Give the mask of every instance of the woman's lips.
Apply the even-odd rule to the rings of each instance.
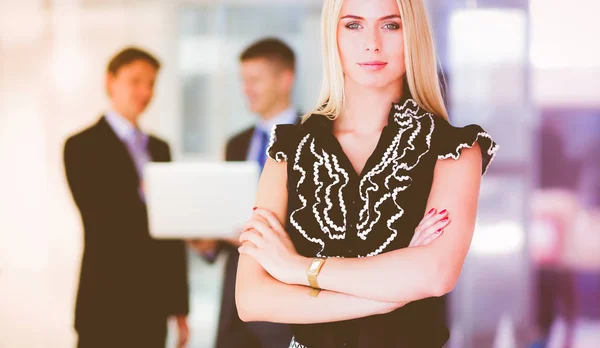
[[[383,69],[387,64],[386,62],[376,61],[371,61],[367,62],[357,63],[364,69],[370,71],[375,71]]]

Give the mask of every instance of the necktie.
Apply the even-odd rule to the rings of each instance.
[[[147,138],[140,130],[136,128],[130,135],[127,139],[126,143],[128,148],[128,150],[135,165],[136,170],[140,179],[140,184],[143,180],[143,168],[146,163],[150,161],[150,159],[147,150]],[[139,190],[142,200],[144,200],[143,192],[141,186],[140,186]]]
[[[269,140],[269,133],[261,129],[257,129],[257,130],[259,134],[259,153],[257,161],[261,169],[261,171],[266,162],[267,156],[266,152]]]

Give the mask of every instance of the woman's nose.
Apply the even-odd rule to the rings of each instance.
[[[366,33],[365,43],[365,47],[366,51],[377,52],[379,52],[381,48],[381,41],[379,35],[379,34],[375,29],[374,31],[370,31]]]

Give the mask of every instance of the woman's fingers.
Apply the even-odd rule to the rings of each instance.
[[[414,240],[410,246],[423,246],[426,241],[430,242],[438,238],[441,234],[440,232],[450,224],[450,220],[449,217],[445,217],[432,225],[428,228],[421,231],[417,237]]]
[[[244,232],[250,229],[252,229],[252,227],[248,225],[252,220],[256,220],[261,221],[267,224],[269,224],[268,223],[265,218],[257,214],[253,214],[251,218],[242,226],[242,231],[240,232]]]
[[[261,234],[260,234],[254,230],[250,230],[246,232],[245,232],[240,236],[239,240],[242,244],[246,242],[250,242],[256,246],[256,247],[263,248],[265,244],[265,242]]]
[[[443,228],[430,235],[429,237],[422,241],[423,242],[419,245],[423,246],[427,245],[431,243],[441,236],[444,232]]]
[[[417,228],[416,230],[426,230],[439,221],[447,217],[448,217],[448,211],[445,209],[440,212],[436,214],[432,214],[425,216],[421,223]]]
[[[424,216],[422,220],[420,222],[418,226],[421,226],[425,220],[426,221],[429,218],[433,216],[438,211],[434,208],[431,208]]]
[[[443,219],[448,216],[448,211],[444,210],[438,214],[437,210],[435,208],[431,208],[425,215],[415,230],[412,238],[410,242],[409,246],[414,246],[415,242],[420,239],[422,235],[424,230],[425,230],[438,221]]]
[[[247,255],[253,258],[258,261],[257,259],[258,255],[258,249],[254,246],[250,244],[252,243],[244,242],[238,249],[239,253],[242,254]]]
[[[255,211],[255,215],[257,215],[265,219],[266,221],[274,231],[280,234],[281,234],[285,232],[285,230],[283,226],[277,217],[272,211],[265,209],[257,208]]]
[[[276,233],[263,218],[254,218],[254,217],[248,221],[244,224],[243,231],[246,232],[253,229],[258,232],[262,234],[263,237],[268,239],[274,237]]]
[[[415,230],[411,243],[413,243],[417,240],[421,238],[423,232],[431,228],[433,225],[447,217],[448,217],[448,211],[445,209],[438,213],[434,209],[434,213],[431,212],[427,214]]]

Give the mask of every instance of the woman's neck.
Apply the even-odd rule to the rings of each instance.
[[[370,88],[366,88],[346,79],[345,88],[345,105],[336,122],[335,128],[341,131],[348,131],[364,133],[375,132],[379,131],[386,125],[389,112],[392,102],[398,102],[402,96],[402,92],[403,87],[402,83],[394,84],[387,87],[378,89]]]

